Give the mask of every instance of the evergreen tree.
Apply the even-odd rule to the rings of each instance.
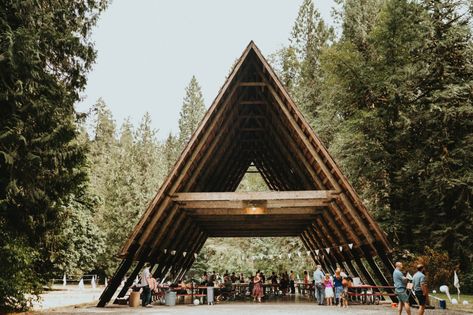
[[[281,80],[290,93],[308,121],[312,122],[317,113],[317,109],[321,104],[321,91],[323,79],[320,69],[320,58],[322,50],[329,46],[333,38],[334,34],[333,29],[325,24],[318,11],[314,6],[312,0],[304,0],[300,8],[289,39],[290,45],[281,49],[269,57]]]
[[[320,69],[320,56],[323,49],[328,46],[333,37],[333,30],[327,26],[314,6],[312,0],[304,0],[299,10],[298,16],[293,27],[290,39],[290,46],[294,49],[298,62],[298,83],[297,88],[293,92],[299,106],[309,121],[313,121],[317,110],[321,103],[321,91],[323,78]],[[289,58],[289,64],[293,63],[291,62]]]
[[[161,152],[162,148],[156,138],[156,131],[151,128],[151,116],[146,113],[136,131],[127,119],[120,128],[120,134],[116,134],[114,121],[112,115],[103,100],[99,100],[95,108],[95,136],[90,145],[91,149],[88,157],[91,165],[91,186],[90,195],[96,195],[98,198],[96,222],[104,232],[106,252],[99,256],[99,268],[109,275],[112,273],[118,262],[115,256],[144,211],[156,191],[163,180],[165,167]]]
[[[178,158],[178,154],[180,153],[178,145],[178,139],[171,133],[170,132],[163,146],[163,152],[164,166],[165,174],[167,175],[170,173],[174,166]]]
[[[74,103],[79,100],[79,93],[85,86],[87,73],[95,59],[95,52],[89,36],[99,13],[106,5],[106,1],[65,1],[52,4],[47,1],[13,1],[5,0],[0,8],[0,210],[0,266],[7,266],[8,274],[0,273],[0,309],[5,310],[27,307],[30,297],[29,293],[37,293],[41,287],[37,284],[44,282],[50,275],[51,254],[49,241],[57,234],[57,223],[61,210],[71,194],[79,194],[85,181],[84,162],[84,150],[76,140],[78,132]]]
[[[426,243],[437,249],[447,249],[450,257],[461,262],[464,268],[470,268],[473,250],[470,244],[472,212],[469,200],[471,196],[471,165],[471,86],[471,30],[468,26],[469,17],[461,15],[460,3],[455,1],[424,1],[420,3],[401,0],[391,0],[383,4],[380,10],[370,8],[373,15],[366,27],[360,27],[357,15],[370,10],[360,10],[361,2],[345,1],[343,33],[339,42],[322,54],[322,67],[325,80],[322,96],[324,101],[318,112],[316,126],[337,161],[362,195],[399,249],[407,249],[421,252]]]
[[[408,160],[403,167],[404,179],[414,185],[415,189],[402,191],[408,198],[408,205],[415,210],[423,228],[414,227],[413,231],[418,236],[413,244],[418,250],[428,241],[437,249],[446,249],[450,257],[460,260],[462,270],[469,269],[473,274],[473,210],[471,202],[473,195],[473,92],[473,47],[471,23],[471,16],[464,13],[463,3],[459,1],[426,0],[422,4],[427,14],[427,23],[429,30],[424,46],[416,55],[421,71],[417,71],[416,92],[406,110],[406,115],[409,119],[403,134],[406,143]]]
[[[61,233],[55,237],[55,245],[53,259],[54,267],[58,270],[57,276],[65,274],[80,277],[85,273],[89,273],[98,267],[100,259],[108,249],[105,245],[105,238],[104,231],[100,229],[95,221],[96,201],[87,195],[81,196],[72,196],[67,207],[61,212],[60,223]]]
[[[180,113],[179,124],[179,152],[183,150],[201,121],[206,111],[204,101],[202,94],[201,89],[195,76],[192,76],[191,80],[185,91],[185,95],[181,109]]]
[[[140,211],[140,215],[154,196],[160,185],[163,181],[166,175],[164,164],[164,159],[162,153],[162,148],[156,138],[157,131],[151,128],[151,117],[149,113],[145,113],[136,134],[136,143],[133,152],[134,162],[137,169],[140,180],[141,197],[138,203],[141,207]]]

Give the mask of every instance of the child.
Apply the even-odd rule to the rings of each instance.
[[[325,293],[326,305],[331,306],[332,306],[332,301],[334,296],[333,283],[331,279],[329,274],[327,273],[325,277],[324,283],[325,289]]]
[[[349,298],[348,291],[350,286],[351,288],[352,284],[351,279],[350,277],[346,277],[342,280],[343,290],[341,297],[341,302],[340,306],[343,306],[344,308],[348,308],[348,296]]]

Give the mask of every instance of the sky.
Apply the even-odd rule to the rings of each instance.
[[[75,107],[82,112],[87,112],[101,96],[112,112],[118,126],[128,117],[136,127],[145,112],[150,112],[153,126],[158,132],[158,139],[164,139],[170,132],[177,134],[179,114],[186,87],[190,81],[191,77],[195,75],[202,89],[205,103],[208,108],[216,96],[230,68],[252,39],[266,57],[288,43],[288,39],[302,0],[173,0],[114,0],[102,15],[92,35],[98,54],[95,65],[89,74],[87,88],[82,94],[84,100]],[[315,4],[324,19],[329,22],[333,0],[315,0]]]

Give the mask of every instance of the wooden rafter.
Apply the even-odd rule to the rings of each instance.
[[[114,294],[122,278],[135,261],[139,261],[134,272],[146,261],[153,263],[156,274],[172,276],[176,279],[181,279],[194,262],[194,254],[200,250],[208,237],[287,236],[299,236],[315,262],[322,264],[326,270],[332,271],[338,266],[343,266],[366,281],[383,284],[387,282],[383,272],[394,270],[389,257],[391,248],[384,234],[320,140],[303,117],[286,90],[255,44],[251,42],[240,57],[199,126],[168,176],[121,250],[119,255],[124,259],[100,299],[99,306],[104,306]],[[235,192],[250,166],[258,171],[272,192],[245,193]],[[333,251],[319,255],[313,253],[318,250],[348,243],[354,244],[351,251]],[[179,255],[171,256],[163,251],[170,248],[180,251]]]

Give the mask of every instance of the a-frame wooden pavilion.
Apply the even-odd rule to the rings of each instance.
[[[119,254],[123,259],[100,299],[98,306],[105,306],[114,295],[124,277],[131,268],[132,272],[118,296],[123,297],[146,261],[150,262],[154,275],[161,277],[172,274],[178,281],[188,271],[208,237],[285,236],[299,236],[315,262],[319,263],[328,271],[333,271],[339,264],[351,274],[360,277],[367,283],[387,285],[393,266],[389,258],[391,248],[387,239],[331,156],[304,118],[268,63],[254,43],[250,41],[196,131]],[[261,174],[271,192],[234,192],[250,165],[255,167]],[[350,250],[336,250],[340,244],[354,244]],[[324,248],[332,248],[328,253]]]

